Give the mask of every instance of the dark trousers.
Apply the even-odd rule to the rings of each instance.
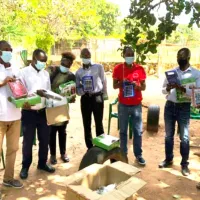
[[[168,101],[167,101],[165,105],[164,115],[165,125],[165,133],[166,131],[165,140],[165,148],[166,160],[171,161],[172,161],[174,156],[173,151],[174,145],[174,141],[175,127],[176,121],[178,122],[180,142],[180,153],[182,157],[181,165],[186,167],[189,163],[189,161],[188,163],[190,147],[189,149],[189,131],[190,111],[190,103],[175,103]]]
[[[49,142],[50,128],[47,124],[45,109],[41,110],[43,111],[23,110],[22,111],[22,121],[23,141],[23,147],[22,152],[23,150],[23,156],[22,167],[25,168],[29,168],[32,162],[32,148],[35,135],[37,129],[37,133],[39,142],[39,150],[38,154],[39,158],[38,162],[38,166],[42,167],[46,165],[48,153],[48,146]]]
[[[88,149],[92,147],[93,146],[92,141],[91,123],[92,121],[92,112],[94,117],[96,129],[96,136],[98,136],[104,133],[103,122],[102,123],[103,117],[104,104],[103,95],[101,94],[99,94],[91,96],[86,94],[81,97],[81,108],[83,123],[84,128],[85,142]]]
[[[66,153],[66,134],[67,136],[66,131],[67,123],[63,124],[65,125],[57,126],[53,126],[53,125],[51,126],[50,137],[49,148],[50,146],[50,154],[54,156],[56,155],[56,136],[58,131],[59,140],[60,154],[62,155]]]

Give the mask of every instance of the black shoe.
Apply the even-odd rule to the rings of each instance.
[[[142,156],[138,156],[136,159],[139,164],[143,166],[147,165],[146,164],[146,162]]]
[[[159,168],[166,168],[172,165],[173,163],[173,161],[169,161],[165,160],[159,164]]]
[[[67,155],[66,154],[62,154],[61,157],[62,161],[65,163],[69,162],[69,159]]]
[[[50,159],[50,163],[53,165],[57,164],[56,156],[52,155],[51,155]]]
[[[22,168],[20,172],[20,178],[23,179],[27,179],[28,177],[28,168]]]
[[[181,171],[183,176],[187,176],[190,175],[190,171],[188,167],[189,166],[182,166],[182,167]]]
[[[37,169],[45,171],[50,173],[54,173],[55,172],[55,168],[50,165],[46,164],[43,166],[38,166]]]

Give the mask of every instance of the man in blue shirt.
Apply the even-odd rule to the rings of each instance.
[[[81,52],[81,57],[83,65],[82,65],[76,73],[76,80],[77,94],[82,97],[81,98],[81,110],[83,122],[85,138],[86,145],[89,150],[93,145],[92,142],[91,121],[92,119],[92,114],[93,112],[96,128],[96,135],[98,136],[104,133],[103,122],[102,124],[103,116],[104,104],[104,100],[107,99],[107,90],[106,79],[104,69],[102,65],[98,64],[92,64],[91,61],[91,55],[90,51],[86,48],[84,48]]]

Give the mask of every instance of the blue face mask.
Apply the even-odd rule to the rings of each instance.
[[[87,65],[91,63],[91,59],[89,57],[88,59],[82,58],[82,60],[83,64]]]
[[[129,65],[131,65],[134,61],[134,57],[125,57],[125,62]]]
[[[0,56],[2,60],[6,63],[10,62],[10,61],[12,58],[12,52],[10,51],[1,51],[2,53],[2,55]]]
[[[36,67],[39,71],[45,68],[46,63],[44,62],[38,61],[37,59],[37,63],[35,65]]]
[[[61,65],[60,66],[60,71],[63,73],[67,73],[69,70],[70,69],[65,67]]]

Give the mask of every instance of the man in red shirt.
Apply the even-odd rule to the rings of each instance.
[[[141,91],[144,91],[146,88],[145,78],[146,80],[146,74],[143,67],[135,63],[134,62],[134,52],[132,48],[133,47],[125,46],[122,55],[126,62],[116,65],[113,72],[113,89],[119,89],[119,93],[118,97],[119,101],[118,110],[119,119],[120,135],[120,145],[123,152],[127,154],[128,153],[127,144],[127,132],[129,117],[130,116],[132,121],[133,127],[133,132],[134,138],[133,143],[133,149],[135,157],[139,164],[145,165],[146,163],[142,156],[142,108],[141,103],[142,99],[142,95]]]

